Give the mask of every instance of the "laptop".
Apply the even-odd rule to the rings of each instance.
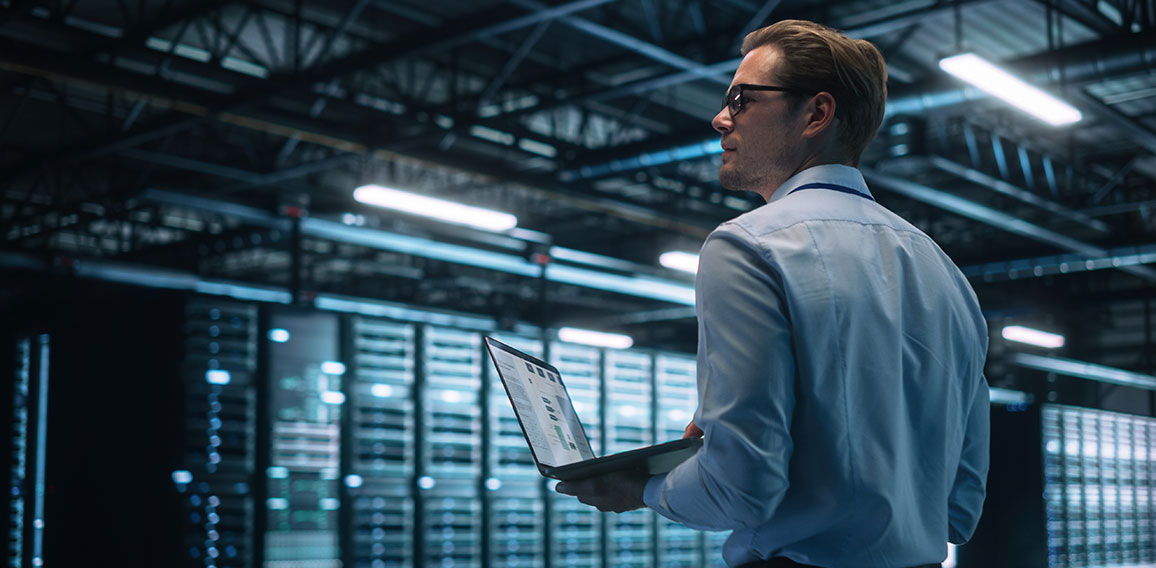
[[[557,369],[552,365],[486,336],[485,343],[531,450],[532,456],[542,476],[565,481],[580,479],[617,471],[643,469],[651,474],[666,473],[698,451],[702,444],[701,438],[687,438],[601,457],[595,456]]]

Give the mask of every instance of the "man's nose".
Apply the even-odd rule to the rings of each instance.
[[[729,111],[729,109],[724,107],[713,119],[711,123],[713,128],[717,131],[724,134],[731,131],[733,128],[733,123]]]

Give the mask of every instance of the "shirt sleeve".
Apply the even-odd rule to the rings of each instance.
[[[698,530],[731,530],[762,525],[773,515],[788,487],[788,465],[793,449],[789,428],[794,410],[795,361],[791,345],[790,325],[783,300],[781,280],[773,263],[767,260],[741,229],[723,227],[710,235],[701,250],[696,295],[699,330],[698,361],[699,407],[693,419],[704,432],[704,445],[697,454],[669,472],[650,479],[643,498],[646,504],[664,516]]]
[[[986,492],[985,488],[989,465],[990,425],[990,393],[986,379],[981,376],[967,419],[960,461],[948,502],[949,532],[949,542],[961,545],[970,539],[978,523],[981,514]]]

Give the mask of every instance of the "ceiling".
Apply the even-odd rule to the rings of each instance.
[[[0,1],[0,194],[3,264],[81,274],[84,269],[245,284],[286,291],[297,302],[328,294],[427,306],[549,326],[572,324],[629,331],[643,344],[694,350],[694,318],[683,297],[694,278],[658,266],[658,255],[669,250],[695,251],[714,226],[760,204],[758,196],[725,191],[716,183],[718,138],[709,124],[737,62],[744,32],[782,18],[812,19],[874,42],[884,51],[890,69],[888,117],[862,163],[877,200],[928,232],[968,274],[992,323],[1016,321],[1065,332],[1070,356],[1144,372],[1156,372],[1151,311],[1156,304],[1156,2],[1108,0],[809,1],[595,0],[558,1],[210,0]],[[937,69],[939,57],[972,49],[1073,102],[1085,115],[1078,124],[1056,129],[963,86]],[[351,190],[369,182],[516,214],[519,228],[501,236],[433,223],[358,204]]]

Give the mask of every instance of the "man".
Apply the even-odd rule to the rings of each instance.
[[[697,284],[699,406],[686,435],[704,435],[700,452],[665,475],[630,473],[559,484],[557,489],[601,510],[619,512],[647,506],[694,529],[733,531],[722,552],[729,566],[893,567],[938,566],[949,542],[964,543],[975,529],[983,503],[988,462],[988,390],[983,374],[988,332],[974,294],[963,275],[929,237],[874,201],[857,167],[860,155],[881,124],[886,93],[886,65],[873,45],[810,22],[783,21],[749,34],[722,111],[712,120],[724,150],[719,177],[725,187],[759,192],[769,203],[718,227],[702,246]]]

